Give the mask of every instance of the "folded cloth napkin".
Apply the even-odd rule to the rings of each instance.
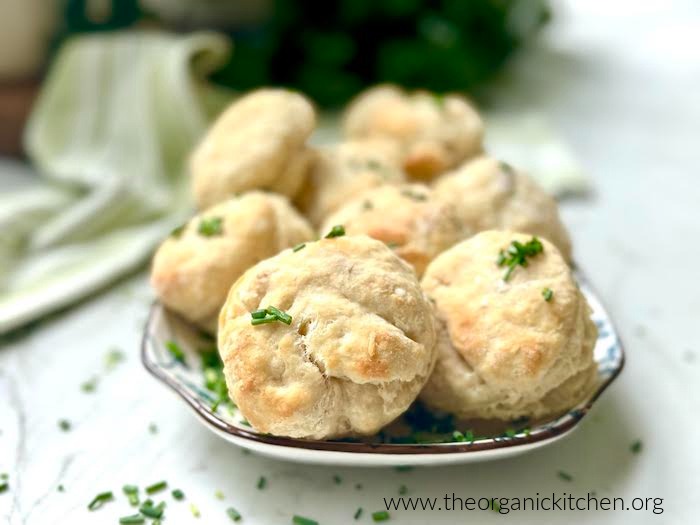
[[[42,176],[18,191],[0,191],[0,334],[87,295],[142,264],[158,241],[188,216],[192,208],[185,169],[185,158],[211,119],[228,99],[228,93],[207,83],[204,77],[227,60],[231,46],[227,38],[211,33],[196,33],[185,37],[156,32],[123,32],[77,37],[66,43],[58,54],[28,123],[25,138],[27,154]]]

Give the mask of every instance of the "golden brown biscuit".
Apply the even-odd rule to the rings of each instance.
[[[344,133],[351,138],[383,137],[397,141],[403,151],[403,168],[410,177],[422,180],[428,180],[482,151],[483,124],[478,114],[462,96],[448,95],[441,97],[422,91],[408,93],[394,86],[384,85],[372,88],[359,95],[351,104],[344,118]]]
[[[438,360],[434,371],[421,396],[430,407],[451,412],[463,418],[510,419],[521,417],[537,418],[556,414],[574,406],[591,390],[595,377],[593,351],[598,331],[590,317],[591,310],[573,278],[570,269],[555,246],[546,240],[541,239],[542,253],[526,257],[527,266],[516,265],[508,280],[504,280],[506,268],[497,264],[500,250],[506,250],[514,239],[524,244],[531,240],[531,235],[502,231],[486,231],[458,244],[437,257],[429,266],[422,281],[423,288],[435,303],[438,320]],[[553,292],[547,301],[546,288]]]
[[[230,396],[256,431],[300,438],[324,439],[354,434],[373,434],[404,412],[417,396],[434,365],[435,321],[432,309],[410,268],[380,242],[364,237],[339,237],[308,243],[299,251],[287,250],[252,267],[235,283],[220,314],[218,342]],[[251,325],[251,311],[275,306],[292,317],[289,325],[277,321],[256,326]]]
[[[309,101],[300,94],[281,89],[260,89],[238,99],[222,113],[199,144],[191,157],[190,168],[193,179],[193,190],[198,207],[203,209],[245,191],[260,189],[278,193],[293,198],[302,187],[313,157],[311,150],[305,144],[315,125],[315,112]]]
[[[495,159],[483,156],[468,162],[456,170],[439,177],[433,188],[437,199],[453,205],[465,231],[475,233],[491,229],[509,230],[532,234],[547,239],[556,245],[567,261],[571,263],[571,243],[569,235],[560,218],[556,201],[534,182],[530,177]]]
[[[213,206],[190,220],[178,234],[172,235],[161,244],[154,256],[151,273],[151,283],[159,300],[170,309],[206,329],[215,330],[219,311],[232,284],[246,270],[259,261],[276,254],[283,249],[313,238],[314,234],[308,222],[295,211],[285,197],[259,192],[251,192]]]
[[[405,182],[405,178],[400,168],[400,154],[398,146],[395,142],[383,139],[365,139],[348,141],[320,148],[316,156],[304,189],[299,195],[297,203],[302,211],[315,226],[319,226],[328,215],[366,190],[385,184],[397,184]]]
[[[411,264],[420,277],[429,262],[437,255],[463,238],[464,234],[451,205],[435,200],[432,196],[431,190],[422,184],[405,184],[398,186],[383,186],[366,192],[344,206],[327,218],[321,229],[321,233],[327,232],[335,225],[343,225],[348,235],[366,235],[384,242],[394,250],[396,254]]]

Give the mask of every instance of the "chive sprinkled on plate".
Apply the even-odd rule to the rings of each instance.
[[[95,391],[97,387],[97,384],[98,380],[95,376],[87,381],[83,382],[80,387],[83,392],[87,393],[91,393]]]
[[[292,517],[292,523],[295,525],[319,525],[319,523],[315,520],[308,518],[296,515]]]
[[[190,504],[190,510],[191,514],[196,518],[198,518],[202,515],[201,514],[198,508],[195,504]]]
[[[163,508],[160,503],[158,506],[153,506],[152,501],[149,505],[149,501],[143,503],[139,509],[142,514],[150,518],[158,519],[162,517],[163,513]]]
[[[185,224],[176,227],[171,231],[170,236],[176,239],[180,238],[186,226]]]
[[[642,444],[641,440],[635,440],[630,446],[630,451],[634,454],[638,454],[642,449]]]
[[[165,342],[166,349],[173,358],[174,360],[179,362],[185,364],[185,353],[177,342],[170,340]]]
[[[345,229],[343,225],[336,225],[331,228],[331,229],[329,233],[324,237],[327,238],[333,238],[340,237],[345,235]]]
[[[185,495],[183,491],[179,489],[174,489],[171,493],[172,497],[176,500],[180,501],[184,499]]]
[[[6,481],[2,481],[4,482],[0,483],[0,493],[4,493],[5,492],[9,489],[9,483]]]
[[[203,236],[208,237],[220,235],[223,233],[222,217],[211,217],[209,218],[203,218],[200,222],[198,226],[198,233]]]
[[[143,524],[145,521],[145,517],[140,514],[134,514],[136,515],[125,516],[120,518],[119,521],[120,524],[125,525]]]
[[[57,490],[60,492],[65,492],[65,489],[63,484],[59,484],[57,487]]]
[[[302,243],[295,245],[292,249],[293,252],[297,252],[305,248],[306,244],[307,243]]]
[[[58,421],[58,425],[61,430],[65,432],[67,432],[71,430],[72,427],[71,422],[65,419],[62,419]]]
[[[263,490],[266,486],[267,485],[267,481],[265,477],[264,476],[260,476],[257,483],[257,487],[259,490]]]
[[[398,491],[399,495],[403,495],[407,494],[408,490],[407,486],[402,484],[399,488]]]
[[[354,520],[358,520],[362,515],[363,511],[363,507],[359,507],[354,514]]]
[[[374,522],[380,522],[387,521],[390,519],[390,515],[388,511],[377,511],[372,513],[372,518]]]
[[[251,312],[251,324],[254,326],[276,322],[281,322],[285,324],[290,325],[292,321],[292,316],[281,310],[273,306],[270,306],[264,309],[259,309]]]
[[[491,507],[490,507],[492,511],[499,513],[501,508],[499,503],[494,499],[492,499],[491,502]]]
[[[150,495],[157,493],[167,488],[167,482],[165,481],[161,481],[150,485],[145,488],[145,492]]]
[[[215,493],[215,497],[220,500],[223,500],[225,497],[222,491],[221,490],[217,490]]]
[[[89,511],[93,511],[99,509],[105,502],[112,501],[114,498],[112,491],[105,491],[107,492],[98,493],[90,502],[87,507]]]
[[[564,471],[558,471],[557,475],[558,475],[559,478],[565,481],[569,482],[573,480],[573,476],[570,474]]]
[[[508,267],[503,276],[503,281],[508,281],[517,266],[527,267],[528,263],[527,258],[532,257],[543,252],[543,246],[537,237],[533,236],[530,241],[524,244],[516,240],[512,241],[507,250],[500,250],[496,263],[500,267]]]
[[[138,487],[134,485],[124,485],[122,490],[127,497],[129,502],[132,506],[136,506],[139,504]]]
[[[125,356],[124,352],[117,348],[113,348],[106,354],[105,359],[105,367],[109,370],[113,369],[117,365],[125,360]]]
[[[242,518],[241,514],[234,508],[230,507],[226,509],[226,513],[227,515],[232,521],[237,522],[241,520]]]
[[[158,428],[156,424],[154,423],[150,423],[148,429],[150,434],[157,434],[158,432]]]
[[[542,290],[542,295],[545,301],[550,302],[553,297],[554,292],[549,288],[547,287]]]
[[[342,483],[342,478],[338,475],[334,475],[333,477],[334,483],[338,485]]]
[[[505,432],[505,436],[509,438],[512,438],[516,436],[516,432],[514,429],[510,428],[507,428]]]

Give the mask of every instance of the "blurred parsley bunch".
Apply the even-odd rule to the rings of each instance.
[[[273,14],[266,24],[256,30],[236,32],[234,56],[229,66],[217,74],[215,80],[229,86],[243,90],[264,85],[285,85],[303,92],[325,107],[338,107],[366,86],[380,82],[392,82],[408,87],[422,87],[439,92],[470,90],[496,73],[510,55],[549,19],[549,10],[545,0],[344,0],[333,2],[322,2],[307,0],[276,0]]]
[[[234,41],[234,52],[230,63],[213,77],[214,81],[239,91],[267,85],[282,85],[304,92],[324,107],[338,107],[365,87],[380,82],[391,82],[413,88],[421,87],[435,91],[469,91],[493,76],[519,46],[538,31],[549,18],[550,12],[546,0],[341,0],[330,2],[315,0],[266,0],[270,5],[269,14],[263,21],[252,27],[227,30]],[[84,17],[87,0],[65,0],[65,34],[126,27],[146,18],[153,20],[153,16],[142,11],[138,0],[113,0],[109,19],[94,24]],[[197,9],[207,9],[207,3],[197,5]]]

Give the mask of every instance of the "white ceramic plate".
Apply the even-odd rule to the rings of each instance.
[[[255,432],[245,421],[237,409],[229,404],[217,404],[217,395],[207,388],[200,349],[213,347],[214,343],[158,304],[153,305],[145,330],[142,346],[142,360],[148,371],[179,395],[193,410],[206,427],[231,443],[261,454],[285,460],[308,463],[357,466],[381,466],[442,465],[481,461],[518,455],[549,444],[571,433],[601,394],[619,374],[624,364],[624,354],[621,342],[606,311],[583,277],[577,274],[581,288],[593,310],[592,316],[600,333],[593,353],[598,369],[597,385],[592,394],[575,408],[555,419],[541,422],[514,421],[508,426],[486,434],[482,432],[473,439],[454,440],[452,430],[466,431],[464,426],[445,415],[432,415],[417,405],[399,422],[377,435],[362,441],[316,441],[276,437]],[[174,340],[184,352],[183,360],[175,360],[165,345]],[[405,420],[409,420],[413,428],[419,427],[419,441],[407,437]]]

